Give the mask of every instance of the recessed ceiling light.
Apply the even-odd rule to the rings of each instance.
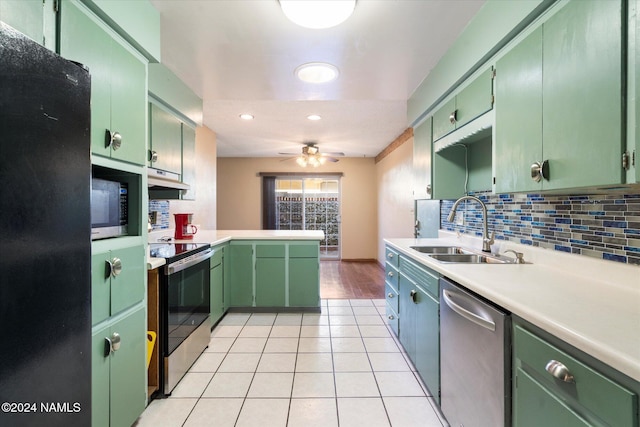
[[[254,118],[254,116],[250,114],[246,113],[242,113],[244,114],[240,114],[239,117],[244,120],[253,120]]]
[[[293,22],[306,28],[319,29],[333,27],[345,21],[354,11],[356,0],[280,0],[280,5],[285,15]]]
[[[322,119],[322,117],[318,115],[314,114],[307,116],[307,119],[313,121],[317,121]]]
[[[335,80],[339,74],[339,70],[334,65],[326,63],[315,62],[313,63],[306,63],[296,68],[295,75],[304,82],[311,83],[326,83]]]

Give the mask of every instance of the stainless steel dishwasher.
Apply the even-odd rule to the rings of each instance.
[[[452,427],[497,427],[510,425],[510,402],[511,398],[510,375],[511,371],[510,318],[509,314],[474,295],[469,291],[442,277],[440,281],[441,341],[440,351],[441,359],[441,410]]]

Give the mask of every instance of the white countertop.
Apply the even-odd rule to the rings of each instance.
[[[441,232],[441,239],[385,239],[385,243],[417,261],[490,300],[500,306],[636,380],[640,381],[640,267],[506,242],[500,242],[500,253],[507,249],[514,249],[524,253],[524,259],[531,264],[447,264],[439,262],[410,248],[418,245],[445,246],[454,245],[479,249],[479,239],[466,236],[458,238],[454,234]]]
[[[195,234],[193,239],[185,240],[173,240],[174,230],[172,229],[156,231],[149,233],[149,243],[162,243],[161,238],[166,237],[172,237],[171,243],[208,243],[212,246],[218,245],[231,240],[320,240],[324,239],[324,232],[320,230],[200,230]],[[165,264],[164,258],[154,258],[147,256],[147,268],[150,270],[160,267]]]

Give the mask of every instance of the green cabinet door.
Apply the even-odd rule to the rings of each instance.
[[[91,278],[92,282],[91,305],[92,324],[94,325],[108,318],[111,313],[111,281],[110,268],[108,264],[111,261],[110,252],[92,253],[92,271]]]
[[[289,306],[294,307],[319,307],[320,303],[319,286],[319,263],[317,255],[316,258],[290,258],[288,267],[289,271]]]
[[[416,288],[417,293],[415,297],[416,311],[416,322],[415,357],[414,364],[423,381],[434,397],[439,403],[440,379],[440,357],[439,334],[439,302],[419,287]]]
[[[414,180],[413,189],[414,199],[427,199],[431,198],[431,174],[432,130],[432,118],[429,118],[414,129],[413,162],[413,170]]]
[[[454,97],[436,111],[433,115],[433,141],[436,141],[456,129],[455,122],[451,120],[451,115],[455,114],[456,106],[456,99]]]
[[[143,244],[133,247],[115,250],[111,250],[111,259],[115,269],[119,259],[121,267],[119,274],[112,275],[111,282],[111,315],[116,314],[125,309],[143,300],[145,291],[146,263],[146,256]]]
[[[592,426],[564,404],[559,398],[551,393],[519,367],[516,374],[518,379],[518,392],[521,396],[516,396],[513,406],[513,427],[563,426],[561,427],[581,427]]]
[[[96,324],[121,311],[143,300],[145,283],[146,267],[146,258],[143,245],[92,254],[92,324]]]
[[[541,191],[542,183],[531,179],[530,168],[533,163],[542,160],[542,27],[539,27],[496,62],[496,81],[495,138],[493,144],[495,155],[495,191],[499,193],[528,191]]]
[[[11,26],[40,44],[44,44],[44,1],[2,0],[0,3],[0,20]]]
[[[108,345],[104,338],[111,338],[110,325],[93,332],[92,339],[91,355],[92,365],[92,376],[91,380],[92,386],[91,405],[92,427],[108,427],[110,419],[110,400],[109,396],[110,374],[110,359],[108,355]]]
[[[149,164],[150,167],[180,174],[182,170],[181,154],[182,146],[182,123],[176,117],[154,104],[150,104],[150,147],[153,157]]]
[[[192,187],[188,190],[182,192],[182,200],[195,200],[196,196],[195,190],[196,170],[196,153],[195,149],[196,141],[196,131],[192,128],[183,123],[182,124],[182,181]]]
[[[211,285],[210,302],[210,317],[212,326],[216,324],[224,314],[224,290],[223,267],[223,263],[219,263],[210,269],[210,281]]]
[[[544,184],[544,189],[555,189],[616,184],[622,183],[621,157],[623,150],[622,127],[623,100],[622,95],[622,37],[622,1],[572,1],[543,24],[543,158],[549,162],[549,179]]]
[[[476,77],[471,83],[460,91],[456,96],[456,129],[460,128],[491,109],[493,105],[492,87],[493,69],[491,66],[481,74]]]
[[[121,340],[119,349],[110,355],[110,414],[111,426],[131,426],[144,410],[146,403],[146,332],[145,327],[146,323],[145,308],[140,309],[122,319],[111,326],[111,332],[119,334]]]
[[[91,76],[91,149],[95,154],[141,165],[145,164],[146,150],[146,133],[145,129],[146,105],[146,64],[129,51],[124,45],[117,41],[107,27],[82,6],[74,2],[66,1],[60,5],[59,53],[64,57],[81,63],[89,68]],[[109,145],[109,132],[120,133],[122,140],[120,147]]]
[[[416,283],[401,272],[400,271],[399,282],[399,293],[398,297],[399,301],[399,339],[410,359],[415,363],[416,347],[416,330],[418,326],[417,321],[417,311],[413,296],[417,291],[417,287]]]
[[[131,426],[144,410],[146,402],[145,378],[146,374],[145,358],[146,352],[145,309],[141,308],[111,325],[94,331],[92,339],[92,426]],[[116,351],[112,351],[106,338],[113,339],[115,333],[120,337],[120,346]]]
[[[249,307],[253,306],[253,279],[254,275],[253,252],[253,245],[249,243],[238,243],[232,242],[229,247],[229,281],[230,299],[229,304],[233,307]]]
[[[286,266],[284,258],[256,258],[256,289],[255,302],[257,307],[284,307],[286,303]]]

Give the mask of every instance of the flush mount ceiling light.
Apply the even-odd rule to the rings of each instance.
[[[317,121],[322,119],[322,117],[318,115],[314,114],[307,116],[307,119],[313,121]]]
[[[339,70],[334,65],[326,63],[315,62],[313,63],[308,63],[301,65],[295,69],[295,75],[303,82],[316,84],[329,82],[335,80],[339,74]]]
[[[246,113],[242,113],[244,114],[240,114],[239,117],[244,120],[253,120],[254,118],[254,116],[250,114]]]
[[[357,0],[280,0],[279,3],[286,17],[293,22],[305,28],[320,29],[333,27],[343,22],[352,15]]]

